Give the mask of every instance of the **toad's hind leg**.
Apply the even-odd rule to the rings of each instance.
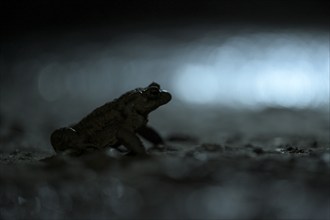
[[[61,153],[69,149],[77,149],[79,146],[80,139],[78,134],[73,128],[65,127],[66,128],[61,128],[54,131],[51,135],[50,141],[56,153]]]

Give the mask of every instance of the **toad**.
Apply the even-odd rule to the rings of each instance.
[[[148,118],[148,114],[171,100],[171,93],[161,89],[159,84],[154,82],[144,88],[138,88],[127,92],[118,98],[97,108],[85,117],[78,123],[71,126],[57,129],[51,135],[51,143],[56,153],[64,153],[70,155],[81,155],[91,151],[107,149],[108,147],[117,148],[122,145],[129,151],[128,155],[147,155],[146,150],[142,142],[138,136],[139,135],[157,146],[164,144],[164,142],[160,135],[152,128],[147,126]]]

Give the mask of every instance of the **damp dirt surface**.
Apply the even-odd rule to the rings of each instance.
[[[169,132],[165,135],[166,145],[160,148],[151,148],[147,143],[149,157],[139,157],[127,156],[115,150],[93,153],[75,158],[55,155],[49,144],[44,148],[36,147],[27,137],[24,126],[18,122],[1,123],[0,174],[0,219],[8,220],[15,219],[321,219],[329,219],[330,151],[329,140],[326,134],[329,130],[327,120],[320,122],[321,126],[313,132],[287,132],[275,134],[255,132],[252,136],[248,130],[244,131],[255,118],[250,115],[248,120],[244,120],[243,131],[237,132],[232,128],[216,141],[209,141],[205,138],[210,131],[204,131],[200,136],[194,132],[184,131]],[[257,114],[266,121],[272,117],[276,121],[277,116],[270,116],[268,111]],[[266,130],[275,122],[264,124]],[[299,123],[300,114],[295,120]],[[317,121],[317,116],[311,119]],[[296,118],[289,115],[288,118]]]

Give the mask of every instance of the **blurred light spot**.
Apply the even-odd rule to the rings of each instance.
[[[325,37],[314,38],[314,37],[299,36],[294,34],[255,34],[238,37],[229,38],[222,46],[218,47],[218,52],[205,52],[205,50],[197,50],[191,53],[200,54],[200,62],[190,62],[184,63],[182,68],[177,71],[173,78],[173,90],[179,99],[189,103],[200,104],[209,104],[216,105],[218,104],[235,107],[246,107],[261,108],[275,106],[300,108],[325,106],[329,104],[329,40]]]
[[[255,210],[254,205],[247,201],[248,195],[244,190],[237,190],[237,188],[226,187],[226,188],[216,186],[212,186],[196,191],[187,196],[185,203],[185,210],[191,218],[204,219],[237,219],[241,216],[248,218],[252,217]]]
[[[181,74],[178,74],[174,81],[174,85],[175,89],[178,94],[179,98],[189,102],[202,104],[205,103],[209,103],[213,102],[217,99],[219,88],[218,80],[219,78],[216,73],[206,66],[189,65],[184,68]]]
[[[62,70],[59,65],[55,64],[52,63],[41,70],[39,75],[38,82],[38,89],[41,96],[47,101],[54,101],[61,97],[65,92],[65,80],[63,80],[63,77]]]
[[[45,210],[41,210],[45,213],[43,214],[47,214],[47,210],[51,209],[54,210],[60,210],[61,208],[61,204],[59,196],[57,192],[47,185],[43,185],[45,186],[40,186],[38,189],[38,197],[35,197],[36,202],[39,203],[40,203],[40,208],[42,208]],[[57,212],[56,212],[52,214],[52,218],[55,219],[61,218],[61,216],[59,216],[63,213]]]
[[[179,179],[184,177],[188,175],[189,173],[189,168],[186,163],[185,163],[179,158],[170,158],[170,159],[162,161],[163,163],[164,172],[170,177],[175,179]]]
[[[311,75],[305,73],[297,72],[293,72],[282,70],[276,71],[276,69],[265,74],[260,75],[256,77],[256,85],[258,94],[257,101],[265,104],[272,105],[281,105],[285,107],[307,107],[314,98],[312,79]]]
[[[120,190],[118,192],[117,196],[110,195],[111,207],[115,214],[116,214],[120,217],[125,218],[132,218],[137,215],[140,211],[140,210],[144,203],[144,201],[140,193],[135,189],[130,187],[122,186]]]

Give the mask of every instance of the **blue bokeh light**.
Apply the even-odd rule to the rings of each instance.
[[[211,52],[199,55],[202,58],[200,63],[186,63],[177,71],[172,80],[174,90],[182,101],[195,104],[202,104],[223,105],[237,107],[245,107],[260,108],[274,106],[300,108],[311,107],[311,108],[329,105],[329,40],[325,38],[315,38],[290,34],[285,35],[281,34],[277,35],[255,34],[242,37],[234,37],[229,39],[221,46]]]

